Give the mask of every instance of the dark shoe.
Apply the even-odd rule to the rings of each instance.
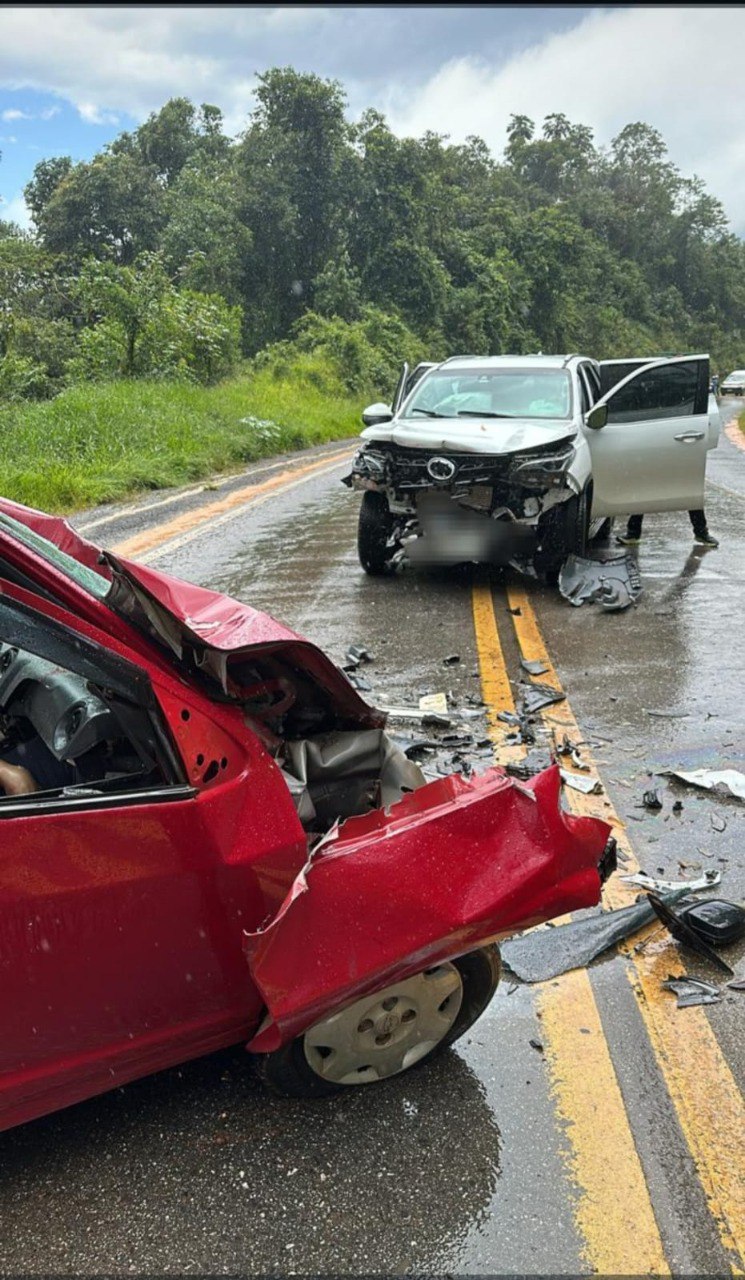
[[[617,544],[627,546],[638,546],[641,541],[641,536],[634,537],[627,534],[622,535],[617,535],[615,540]]]
[[[702,533],[698,533],[694,535],[694,541],[699,544],[715,548],[719,547],[719,542],[709,531]]]

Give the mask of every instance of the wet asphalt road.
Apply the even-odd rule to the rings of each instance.
[[[566,1129],[557,1113],[544,1054],[530,1045],[544,1036],[534,991],[507,980],[484,1017],[456,1047],[430,1067],[380,1086],[314,1104],[273,1099],[256,1083],[242,1049],[205,1058],[7,1133],[0,1140],[0,1268],[3,1272],[334,1273],[590,1273],[593,1259],[581,1230],[583,1188],[570,1164]],[[616,616],[570,607],[551,589],[528,585],[539,625],[580,727],[605,740],[596,753],[603,781],[645,871],[679,879],[715,866],[724,872],[723,895],[745,900],[742,805],[683,788],[656,773],[664,768],[725,765],[745,770],[743,711],[745,609],[742,519],[745,500],[745,455],[724,436],[710,460],[706,511],[722,545],[717,551],[693,548],[686,514],[648,516],[639,559],[645,591],[637,608]],[[283,495],[278,488],[261,504],[157,546],[144,555],[154,566],[248,600],[314,639],[338,661],[351,641],[371,648],[371,700],[394,702],[443,688],[461,701],[480,690],[468,570],[435,575],[408,572],[394,581],[367,580],[356,562],[356,499],[337,482],[345,468],[327,463],[340,446],[318,451],[319,473]],[[730,1260],[648,1038],[620,955],[593,966],[592,986],[669,1266],[679,1274],[722,1274]],[[246,485],[246,476],[163,503],[157,495],[125,512],[101,509],[76,521],[109,547]],[[706,1015],[737,1084],[745,1083],[744,995],[732,992]],[[494,578],[494,606],[510,675],[518,679],[517,652],[506,612],[505,580]],[[642,791],[657,785],[665,807],[656,815],[639,808]],[[728,955],[745,974],[745,947]],[[295,459],[255,476],[262,484]],[[454,652],[462,661],[445,669],[441,659]],[[741,402],[722,402],[725,420]],[[683,813],[672,815],[672,798],[683,799]]]

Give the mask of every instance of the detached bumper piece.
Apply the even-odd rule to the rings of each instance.
[[[524,784],[495,769],[469,779],[456,775],[428,784],[386,809],[349,819],[322,840],[295,881],[277,915],[260,931],[245,935],[245,950],[253,979],[264,997],[268,1015],[248,1047],[255,1052],[272,1052],[328,1014],[361,997],[502,936],[598,902],[602,877],[609,869],[609,826],[598,818],[573,816],[560,809],[560,774],[555,765]]]
[[[598,603],[605,611],[620,611],[635,603],[642,590],[642,584],[637,563],[631,556],[625,555],[606,560],[593,560],[571,555],[566,560],[559,574],[559,591],[574,606],[581,606],[584,602]]]

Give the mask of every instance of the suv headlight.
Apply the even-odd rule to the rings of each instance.
[[[375,451],[363,448],[356,454],[352,464],[352,473],[375,481],[382,481],[385,477],[386,468],[384,455]]]
[[[564,486],[564,473],[574,456],[575,450],[573,444],[558,447],[550,452],[538,454],[515,455],[510,468],[510,478],[521,485],[544,488],[551,486]]]

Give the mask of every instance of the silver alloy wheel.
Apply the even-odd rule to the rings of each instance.
[[[305,1058],[315,1073],[325,1080],[344,1085],[372,1083],[406,1070],[434,1049],[451,1030],[460,1010],[463,997],[463,982],[458,968],[452,962],[445,962],[372,995],[365,997],[312,1027],[303,1037]]]

